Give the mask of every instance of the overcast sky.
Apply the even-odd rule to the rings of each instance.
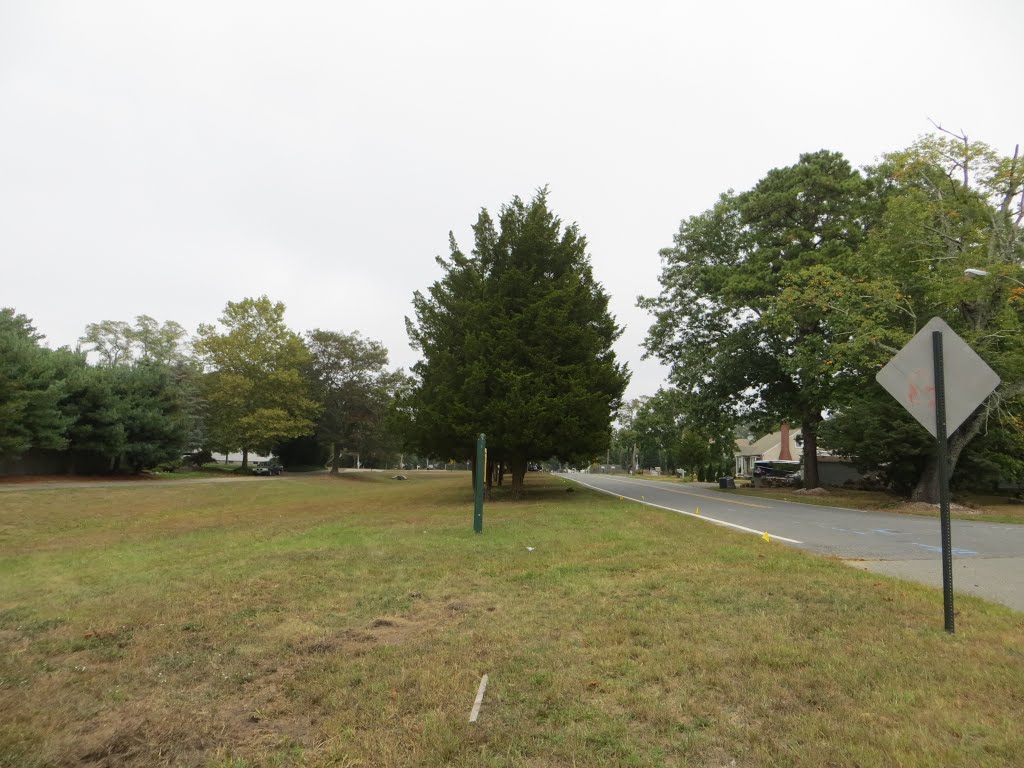
[[[0,304],[29,315],[52,347],[74,343],[89,322],[148,314],[189,328],[216,320],[227,301],[263,294],[286,303],[289,326],[359,332],[386,343],[394,364],[408,367],[416,359],[403,330],[413,291],[426,289],[440,274],[433,256],[446,253],[449,229],[468,251],[476,214],[549,184],[551,208],[586,234],[596,275],[611,295],[613,312],[627,328],[616,350],[635,372],[628,396],[654,393],[664,379],[659,365],[640,361],[649,316],[635,308],[636,295],[658,292],[659,249],[670,244],[681,219],[707,209],[724,189],[748,189],[770,169],[794,163],[801,152],[832,148],[861,166],[931,130],[929,117],[1009,153],[1024,136],[1020,48],[1024,3],[1019,0],[842,2],[558,2],[446,2],[189,2],[0,0]]]

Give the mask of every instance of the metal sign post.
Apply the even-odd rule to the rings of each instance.
[[[933,358],[934,364],[935,405],[936,440],[938,471],[944,604],[944,616],[945,630],[950,633],[954,633],[953,583],[948,460],[948,443],[947,439],[945,381],[943,350],[943,335],[941,330],[933,330],[932,335]]]
[[[941,318],[933,318],[876,374],[876,380],[916,418],[936,439],[937,474],[939,493],[945,628],[950,633],[954,632],[948,453],[948,432],[956,430],[992,392],[1001,383],[998,376]],[[945,373],[947,359],[951,371],[971,373],[951,377],[947,383]]]
[[[476,451],[476,458],[475,467],[476,471],[475,484],[475,498],[473,528],[476,533],[481,533],[483,526],[484,485],[486,473],[486,441],[485,436],[482,432],[478,437]]]

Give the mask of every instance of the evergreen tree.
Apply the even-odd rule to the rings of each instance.
[[[65,433],[69,420],[60,410],[59,405],[64,389],[55,364],[54,353],[38,344],[43,337],[36,332],[29,319],[9,308],[2,308],[0,312],[0,459],[17,459],[31,449],[63,449],[66,444]]]
[[[188,446],[190,421],[186,408],[185,394],[170,369],[163,365],[143,362],[131,367],[123,366],[113,370],[112,389],[116,399],[117,420],[122,429],[123,441],[116,465],[137,472],[180,457]]]
[[[423,360],[413,368],[417,381],[410,403],[413,411],[413,441],[417,449],[430,456],[471,456],[477,432],[487,433],[490,457],[507,463],[511,471],[513,497],[521,497],[528,461],[556,455],[570,460],[605,453],[610,443],[611,423],[628,380],[628,369],[616,362],[611,346],[621,332],[608,310],[608,296],[594,279],[583,237],[574,224],[567,227],[547,208],[547,190],[542,190],[527,204],[518,197],[502,208],[497,225],[484,209],[474,226],[475,248],[470,256],[462,255],[452,237],[450,260],[438,259],[446,274],[429,289],[429,297],[417,292],[414,297],[415,322],[407,322],[412,343],[423,352]]]

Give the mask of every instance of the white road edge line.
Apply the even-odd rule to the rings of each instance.
[[[488,682],[488,675],[484,674],[481,680],[476,697],[471,712],[469,719],[470,724],[476,722],[477,720],[482,703],[484,695]]]
[[[618,497],[628,498],[632,501],[668,511],[692,517],[699,520],[704,520],[716,524],[760,536],[764,535],[767,531],[753,529],[730,522],[673,508],[629,497],[624,497],[620,494],[572,478],[571,481],[599,492]],[[803,542],[767,532],[771,539],[782,541],[802,546]]]

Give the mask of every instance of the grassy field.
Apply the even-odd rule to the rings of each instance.
[[[0,493],[0,766],[220,766],[918,766],[1007,766],[1024,755],[1024,614],[960,595],[956,636],[943,633],[940,592],[866,573],[685,517],[569,487],[565,480],[530,474],[527,501],[488,504],[483,536],[473,535],[468,475],[437,472],[392,482],[384,474],[279,478],[219,484],[137,483],[127,486]],[[479,722],[467,723],[480,676],[491,677]]]

